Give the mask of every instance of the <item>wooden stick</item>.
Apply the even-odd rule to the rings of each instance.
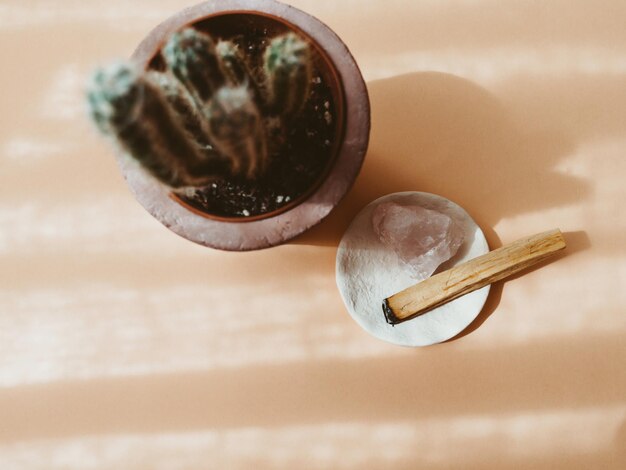
[[[519,240],[435,275],[384,300],[383,309],[387,323],[394,325],[423,314],[432,309],[487,285],[512,275],[541,261],[566,247],[565,241],[560,230],[556,229]]]

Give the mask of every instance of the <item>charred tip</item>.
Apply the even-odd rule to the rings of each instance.
[[[387,323],[393,326],[394,326],[402,321],[396,316],[396,315],[390,307],[387,299],[386,298],[383,302],[382,307],[383,312]]]

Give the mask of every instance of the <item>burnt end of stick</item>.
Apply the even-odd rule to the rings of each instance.
[[[385,299],[382,304],[382,308],[383,312],[386,322],[392,326],[401,323],[405,319],[399,319],[393,311],[389,305],[388,300],[389,299]]]

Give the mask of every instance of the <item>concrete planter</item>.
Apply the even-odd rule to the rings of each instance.
[[[359,173],[368,145],[370,126],[370,106],[366,87],[360,72],[348,49],[332,30],[315,18],[290,6],[271,0],[223,0],[206,2],[183,10],[155,28],[141,43],[132,58],[144,68],[152,67],[161,47],[172,33],[186,26],[208,21],[215,23],[228,14],[231,22],[234,15],[258,16],[260,21],[276,21],[306,36],[321,54],[327,66],[326,74],[333,83],[333,95],[338,106],[339,126],[331,165],[316,184],[304,192],[303,196],[277,211],[245,219],[216,217],[188,206],[164,186],[157,183],[139,167],[119,158],[122,171],[136,198],[151,214],[172,231],[189,240],[207,246],[223,250],[242,251],[265,248],[283,243],[296,236],[318,223],[330,213],[348,191]]]

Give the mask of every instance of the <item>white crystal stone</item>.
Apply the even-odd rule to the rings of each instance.
[[[464,231],[460,224],[451,217],[443,213],[416,205],[402,205],[395,202],[386,202],[377,206],[372,213],[372,222],[374,230],[381,242],[386,245],[396,253],[401,261],[407,265],[416,280],[422,280],[431,276],[440,265],[454,256],[464,241]]]

